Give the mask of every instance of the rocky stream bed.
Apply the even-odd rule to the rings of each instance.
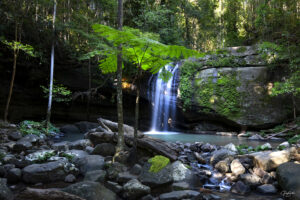
[[[133,128],[125,125],[125,134],[126,152],[112,163],[117,136],[115,123],[107,120],[101,120],[99,124],[82,123],[79,127],[81,132],[85,132],[85,138],[71,142],[67,141],[56,142],[44,135],[22,135],[14,124],[1,125],[0,132],[1,141],[0,150],[1,155],[0,176],[0,199],[9,200],[84,200],[136,199],[147,200],[158,199],[162,200],[197,199],[201,200],[234,199],[300,199],[300,143],[291,146],[286,142],[281,144],[279,149],[266,143],[262,149],[269,150],[255,152],[250,149],[239,149],[233,144],[222,146],[199,142],[193,143],[183,143],[179,142],[171,143],[149,137],[139,131],[137,144],[139,153],[133,157],[132,151],[133,139]],[[162,155],[171,161],[158,172],[151,172],[151,165],[148,161],[156,155]],[[65,126],[60,129],[71,130],[73,126]]]

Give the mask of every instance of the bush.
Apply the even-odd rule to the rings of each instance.
[[[157,173],[158,172],[168,165],[170,162],[169,158],[159,155],[158,155],[154,157],[149,159],[148,162],[151,163],[151,168],[150,166],[149,172]]]
[[[48,132],[47,130],[45,122],[38,122],[26,120],[24,121],[22,121],[19,125],[19,131],[24,135],[32,134],[37,135],[46,134],[55,132],[54,133],[60,132],[59,131],[59,129],[54,126],[50,123],[49,124]]]

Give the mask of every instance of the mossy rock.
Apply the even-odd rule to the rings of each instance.
[[[151,168],[150,166],[149,172],[151,172],[156,173],[160,171],[164,168],[170,163],[170,159],[166,157],[159,155],[158,155],[154,157],[149,159],[148,162],[151,164]]]

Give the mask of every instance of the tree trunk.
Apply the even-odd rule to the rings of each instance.
[[[16,66],[18,54],[18,50],[16,46],[14,46],[14,53],[13,70],[10,84],[9,93],[7,99],[7,101],[4,114],[4,120],[5,122],[9,121],[7,120],[9,108],[10,103],[12,95],[14,84],[15,77],[16,71]],[[18,25],[16,22],[15,29],[15,42],[17,42],[18,36]]]
[[[297,114],[296,110],[297,110],[295,98],[292,94],[293,108],[293,116],[295,121],[297,117]]]
[[[136,152],[137,150],[137,139],[139,120],[139,109],[140,93],[140,80],[141,70],[141,66],[138,67],[137,82],[136,98],[135,111],[135,118],[134,135],[134,145],[133,145]]]
[[[89,58],[88,67],[88,89],[89,93],[88,91],[87,108],[87,119],[89,122],[90,118],[90,107],[91,91],[91,69],[90,60]]]
[[[51,60],[50,77],[49,95],[48,104],[46,120],[47,132],[49,126],[51,115],[52,99],[53,87],[53,83],[54,65],[54,56],[55,36],[55,27],[56,9],[56,0],[54,0],[53,20],[53,37],[52,41],[51,56]]]
[[[117,62],[117,102],[118,122],[118,139],[116,151],[116,156],[122,151],[123,151],[125,146],[124,137],[123,117],[123,104],[122,97],[123,99],[122,92],[122,45],[119,45],[118,49]],[[123,0],[118,0],[118,29],[121,30],[122,30],[123,24]]]

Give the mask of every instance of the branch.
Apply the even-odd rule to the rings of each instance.
[[[274,136],[280,135],[287,132],[295,129],[298,128],[298,125],[296,125],[288,129],[286,129],[280,132],[273,134],[272,134],[265,139],[270,139],[272,137],[276,137]]]

